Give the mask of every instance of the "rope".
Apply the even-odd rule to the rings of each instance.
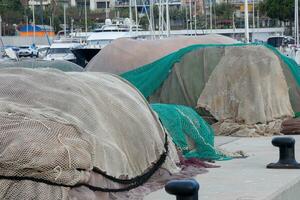
[[[154,173],[160,168],[165,161],[169,151],[168,146],[168,137],[166,132],[165,135],[165,141],[164,145],[165,151],[161,154],[159,159],[156,162],[148,171],[141,175],[135,177],[131,179],[123,180],[125,179],[119,179],[109,175],[95,167],[93,169],[94,172],[100,174],[106,178],[114,182],[122,184],[127,184],[128,186],[121,188],[113,189],[115,188],[106,188],[94,186],[85,183],[81,183],[73,185],[55,183],[48,180],[46,180],[38,178],[29,177],[7,176],[0,175],[0,179],[19,181],[26,180],[43,183],[54,186],[67,187],[73,188],[78,187],[84,186],[94,191],[109,192],[121,192],[128,191],[142,185],[149,180]]]

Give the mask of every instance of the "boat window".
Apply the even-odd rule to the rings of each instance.
[[[286,45],[291,44],[295,44],[295,40],[292,38],[284,38],[283,43],[284,44]]]
[[[88,41],[88,45],[97,45],[104,46],[111,43],[111,40],[90,40],[92,41]]]
[[[277,48],[281,46],[283,43],[283,38],[281,37],[272,37],[274,38],[270,38],[267,40],[267,44],[271,45],[272,46]]]
[[[72,53],[69,48],[50,48],[48,52],[48,54],[63,54]]]

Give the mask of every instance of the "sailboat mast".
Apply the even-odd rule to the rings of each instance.
[[[159,10],[159,32],[161,38],[162,35],[162,0],[159,0],[159,8],[158,6]]]
[[[137,0],[134,0],[135,6],[135,18],[136,30],[136,34],[138,31],[138,15],[137,4]]]
[[[210,9],[209,7],[210,11],[210,29],[212,33],[212,22],[213,24],[212,19],[212,0],[210,0]]]
[[[253,24],[253,30],[255,27],[255,0],[252,0],[252,10]]]
[[[155,34],[154,21],[154,8],[153,10],[154,1],[152,0],[150,0],[149,4],[150,2],[150,17],[149,22],[150,20],[150,25],[151,33],[152,33],[151,35],[153,36],[153,40],[155,38]]]
[[[86,42],[87,40],[87,4],[86,0],[85,1],[85,8],[84,6],[85,10],[85,30]]]
[[[108,13],[108,5],[107,0],[105,0],[105,7],[106,19],[108,19],[109,18]]]
[[[65,2],[63,6],[64,10],[64,36],[66,39],[66,4]]]
[[[192,32],[193,27],[192,26],[192,0],[189,0],[189,4],[190,18],[190,29]]]
[[[295,25],[295,40],[296,38],[295,43],[296,47],[299,47],[299,16],[298,12],[299,8],[298,0],[295,0],[295,23],[294,21]]]
[[[130,33],[132,33],[132,23],[133,19],[132,14],[132,0],[129,0],[129,11],[130,25]]]
[[[35,6],[33,2],[33,10],[32,8],[33,16],[33,44],[35,44],[35,35],[36,37],[35,31],[36,33],[35,26]]]
[[[167,30],[167,37],[170,37],[170,23],[169,8],[169,0],[166,0],[166,16]]]
[[[195,0],[194,11],[194,21],[195,25],[194,23],[195,28],[194,26],[195,30],[195,37],[197,34],[197,0]]]
[[[248,43],[249,43],[249,24],[248,17],[249,19],[248,14],[248,0],[245,0],[244,9],[245,14],[244,12],[245,20],[245,42]]]
[[[0,14],[0,37],[2,37],[2,16]],[[28,25],[27,24],[27,26],[28,26]]]

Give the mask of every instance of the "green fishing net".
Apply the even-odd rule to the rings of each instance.
[[[231,159],[219,152],[214,146],[214,132],[208,123],[204,120],[191,108],[184,106],[180,105],[164,104],[151,104],[152,109],[159,115],[160,120],[171,136],[173,141],[177,147],[177,148],[181,150],[185,158],[195,158],[213,160],[226,160]]]
[[[152,108],[157,112],[163,124],[170,134],[178,148],[182,150],[185,157],[190,158],[192,157],[219,160],[225,160],[229,158],[224,156],[214,148],[214,135],[211,127],[191,108],[195,108],[198,99],[209,77],[221,58],[226,54],[225,48],[242,48],[248,46],[256,46],[259,48],[265,48],[275,53],[279,59],[289,88],[289,94],[291,103],[297,117],[300,116],[300,104],[298,100],[300,97],[300,69],[296,62],[290,58],[283,55],[275,48],[271,46],[263,44],[212,44],[208,45],[194,45],[184,48],[165,56],[154,62],[124,73],[120,75],[126,79],[139,89],[144,96],[149,99],[151,103],[170,103],[168,104],[152,104]],[[190,148],[192,143],[195,148]],[[186,106],[175,105],[180,104]]]
[[[287,67],[298,87],[300,86],[300,69],[296,62],[290,58],[282,54],[275,48],[271,46],[264,44],[247,44],[240,43],[236,44],[224,44],[194,45],[183,48],[164,57],[154,62],[124,73],[120,75],[136,86],[146,98],[150,96],[156,92],[162,85],[172,71],[175,64],[181,62],[185,56],[191,52],[196,51],[203,49],[214,48],[216,53],[214,53],[214,50],[209,53],[201,58],[194,58],[194,60],[198,59],[203,65],[205,64],[206,66],[200,66],[203,68],[209,66],[210,70],[213,70],[215,64],[214,59],[219,60],[222,55],[222,51],[220,55],[220,50],[227,48],[233,47],[256,46],[262,46],[273,51],[281,60],[285,68]],[[198,79],[199,83],[201,81],[200,77],[193,77],[193,70],[199,66],[193,66],[188,69],[191,73],[190,79]],[[209,58],[211,63],[206,63]]]

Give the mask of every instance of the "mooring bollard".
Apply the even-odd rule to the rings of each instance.
[[[277,137],[272,140],[272,144],[277,147],[279,147],[279,161],[276,163],[271,163],[267,165],[267,168],[278,169],[300,169],[300,165],[295,159],[295,139],[291,137]]]
[[[186,179],[184,180],[173,180],[168,182],[165,187],[166,192],[172,195],[176,195],[176,200],[198,200],[198,197],[199,185],[197,181],[193,179]]]

